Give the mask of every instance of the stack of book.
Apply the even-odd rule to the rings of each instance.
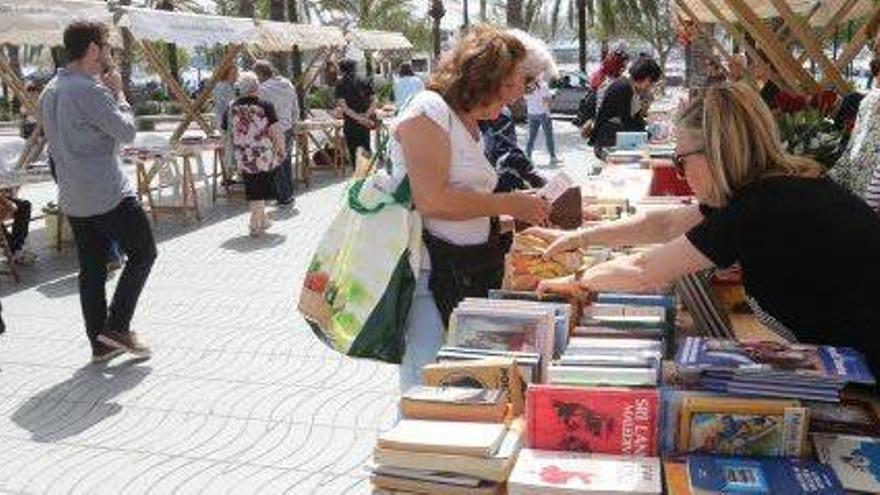
[[[819,460],[830,467],[835,473],[846,490],[864,493],[880,493],[880,439],[863,436],[828,434],[813,434],[813,440],[814,450]]]
[[[452,495],[491,495],[500,494],[514,464],[522,441],[520,430],[515,425],[510,427],[503,423],[489,423],[431,420],[403,419],[394,428],[380,435],[374,452],[371,479],[375,488],[396,493],[442,493]]]
[[[513,359],[495,358],[458,363],[443,363],[428,365],[423,370],[424,385],[415,386],[403,393],[400,404],[401,421],[392,429],[380,435],[369,469],[374,487],[379,491],[398,493],[441,493],[455,495],[492,495],[501,493],[523,442],[523,386]]]
[[[866,363],[864,356],[854,349],[779,342],[738,342],[733,340],[698,337],[687,337],[681,345],[676,357],[678,368],[685,374],[695,374],[697,388],[740,395],[788,398],[830,402],[839,402],[840,392],[848,382],[871,385],[876,382]]]
[[[571,308],[568,304],[547,302],[469,298],[461,302],[451,315],[446,343],[438,354],[438,362],[475,360],[487,357],[514,357],[524,379],[530,383],[539,383],[545,378],[547,366],[554,356],[565,346],[571,319]]]
[[[654,386],[658,384],[661,359],[664,353],[665,341],[668,330],[671,326],[665,296],[656,296],[652,299],[632,298],[626,295],[618,294],[598,298],[602,301],[615,301],[597,303],[585,308],[579,325],[572,330],[572,336],[567,347],[560,357],[548,367],[548,382],[552,384],[567,385]]]

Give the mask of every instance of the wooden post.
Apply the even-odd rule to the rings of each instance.
[[[825,78],[830,80],[833,85],[843,94],[848,90],[848,84],[839,70],[827,57],[824,53],[821,46],[814,37],[812,32],[807,29],[802,21],[798,19],[796,15],[791,9],[786,0],[769,0],[773,5],[781,16],[786,20],[791,31],[794,36],[800,43],[811,59],[819,65],[823,72]]]
[[[190,123],[186,119],[194,119],[209,136],[213,131],[212,125],[204,119],[198,109],[193,106],[193,103],[162,62],[159,56],[147,41],[139,40],[138,45],[148,62],[158,73],[184,111],[184,122]],[[176,139],[172,138],[172,144]]]
[[[725,48],[715,37],[704,31],[704,30],[697,17],[684,0],[676,0],[677,3],[682,10],[694,23],[694,25],[701,35],[707,37],[713,45],[721,54],[729,64],[733,61],[732,57]],[[755,89],[759,89],[757,84],[754,80],[749,72],[744,68],[746,81]]]
[[[802,66],[798,66],[785,47],[776,40],[774,34],[761,20],[744,0],[723,0],[738,18],[746,29],[760,42],[772,65],[776,67],[784,78],[797,81],[811,91],[819,90],[819,85]]]
[[[823,29],[818,38],[817,41],[819,45],[823,45],[827,38],[833,34],[835,35],[834,43],[835,45],[834,58],[837,59],[837,29],[840,22],[852,9],[860,0],[847,0],[830,19]],[[797,63],[802,64],[806,59],[808,55],[806,52],[798,56]]]
[[[843,70],[848,66],[859,52],[863,49],[865,44],[876,34],[880,20],[880,6],[875,6],[873,14],[870,18],[861,28],[847,45],[842,55],[837,61],[837,65],[838,69]]]
[[[228,68],[235,63],[235,59],[242,49],[242,45],[232,45],[227,48],[226,53],[218,66],[214,70],[211,78],[205,85],[201,93],[194,103],[193,106],[198,115],[201,115],[201,111],[208,99],[212,94],[214,88],[219,81],[220,75],[225,74]],[[178,126],[171,138],[171,142],[176,142],[181,137],[188,127],[192,119],[187,116]],[[212,134],[206,130],[206,134]]]
[[[750,35],[744,33],[728,19],[722,13],[712,0],[701,0],[706,7],[721,24],[725,29],[740,45],[751,57],[752,59],[764,69],[770,78],[778,87],[786,89],[793,89],[792,83],[779,76],[777,72],[773,70],[758,52],[750,41]]]

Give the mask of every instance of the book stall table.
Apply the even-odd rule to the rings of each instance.
[[[712,297],[712,282],[734,284],[736,271],[704,279],[702,306],[687,307],[680,291],[666,290],[651,294],[593,293],[588,301],[551,296],[541,300],[533,291],[537,280],[575,273],[606,259],[639,252],[640,246],[612,250],[593,248],[543,260],[543,241],[519,232],[506,259],[504,286],[482,298],[465,298],[454,310],[436,362],[423,367],[423,383],[402,393],[399,424],[379,436],[370,470],[377,493],[418,493],[544,495],[577,493],[674,495],[732,493],[844,495],[847,490],[880,494],[880,423],[877,397],[859,386],[874,383],[863,357],[856,350],[785,342],[751,314],[736,310],[735,289]],[[647,197],[652,170],[610,167],[608,173],[580,186],[610,204],[628,204],[633,207],[615,211],[616,217],[634,210],[693,203],[684,197]],[[729,322],[730,334],[720,337],[702,327],[709,304]],[[611,192],[629,196],[608,199]]]
[[[213,150],[215,163],[213,170],[217,171],[217,151],[220,145],[215,142],[202,142],[195,144],[180,144],[169,150],[163,150],[152,148],[125,148],[122,156],[134,162],[136,168],[137,188],[138,198],[147,205],[154,222],[158,222],[160,214],[164,213],[188,215],[192,211],[197,221],[202,221],[198,206],[198,196],[193,169],[193,161],[201,160],[201,153],[206,150]],[[170,193],[168,199],[163,199],[166,193]],[[216,185],[216,175],[214,181]]]
[[[294,139],[295,145],[294,168],[296,175],[296,179],[303,182],[308,188],[311,183],[312,170],[332,170],[337,177],[343,176],[348,158],[348,153],[343,133],[343,120],[326,117],[316,117],[298,122],[294,125]],[[329,150],[328,156],[324,157],[329,161],[329,166],[319,166],[315,164],[312,155],[311,144],[315,144],[315,150]],[[322,138],[328,146],[322,146]]]

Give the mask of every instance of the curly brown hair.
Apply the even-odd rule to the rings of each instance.
[[[459,111],[466,112],[478,107],[490,104],[498,97],[504,81],[514,73],[518,64],[524,60],[526,53],[524,45],[514,36],[491,26],[482,25],[475,27],[472,31],[462,38],[454,49],[440,64],[437,70],[431,77],[426,87],[440,94],[450,106]]]

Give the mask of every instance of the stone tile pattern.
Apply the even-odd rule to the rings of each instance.
[[[23,283],[0,282],[7,333],[0,338],[0,493],[55,494],[221,494],[370,494],[369,480],[364,468],[379,433],[394,423],[398,390],[396,367],[339,355],[317,340],[296,310],[296,301],[310,256],[339,204],[344,182],[327,179],[297,195],[298,214],[278,217],[269,235],[255,240],[246,235],[247,212],[243,201],[221,200],[213,207],[203,198],[207,213],[201,224],[170,218],[155,225],[160,254],[132,325],[155,351],[152,359],[141,362],[120,358],[105,366],[86,366],[89,356],[79,305],[75,251],[69,244],[60,254],[46,247],[46,231],[35,222],[30,244],[40,254],[37,265],[22,269]],[[556,123],[569,172],[584,175],[588,151],[567,123]],[[27,185],[24,191],[38,209],[55,195],[52,183]],[[538,149],[535,160],[546,162],[546,154]],[[110,295],[116,281],[107,283]]]

